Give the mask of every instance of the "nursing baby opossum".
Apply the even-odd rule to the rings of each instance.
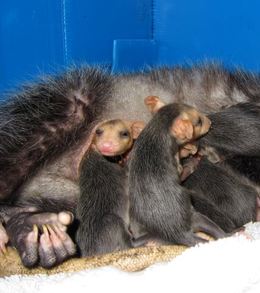
[[[199,160],[194,169],[194,173],[187,178],[184,182],[184,186],[198,192],[204,199],[209,200],[224,214],[226,219],[230,219],[232,223],[221,218],[207,209],[203,208],[204,202],[194,199],[193,204],[200,212],[204,213],[226,231],[230,232],[238,228],[251,221],[260,220],[259,203],[260,188],[253,182],[246,178],[237,171],[235,162],[237,156],[245,159],[260,158],[260,104],[252,102],[250,103],[240,103],[222,110],[222,111],[208,115],[212,123],[212,127],[206,135],[198,141],[200,150],[199,152],[201,156],[194,160]],[[185,168],[189,166],[189,162]]]
[[[187,189],[181,186],[178,170],[178,160],[175,159],[179,152],[179,148],[205,134],[209,129],[211,123],[209,119],[194,108],[183,104],[174,103],[163,106],[163,103],[156,97],[148,97],[145,102],[152,107],[156,108],[156,113],[141,133],[134,146],[131,154],[129,168],[130,217],[140,224],[147,232],[155,237],[171,243],[180,244],[191,246],[203,240],[194,233],[198,231],[206,232],[216,238],[225,236],[224,231],[219,228],[216,224],[206,217],[192,208],[191,201],[191,192]]]
[[[79,181],[80,191],[76,212],[76,217],[79,222],[76,238],[76,243],[78,244],[81,256],[91,256],[126,249],[134,246],[134,239],[130,232],[129,204],[128,183],[127,158],[135,140],[138,136],[144,125],[141,121],[132,123],[117,119],[104,122],[95,130],[93,141],[91,148],[82,161]]]

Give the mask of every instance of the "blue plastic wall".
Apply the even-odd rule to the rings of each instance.
[[[161,63],[170,63],[172,64],[209,59],[219,60],[227,65],[240,66],[255,71],[259,71],[260,67],[260,0],[198,0],[194,1],[190,0],[156,0],[154,3],[154,37],[159,43],[159,52],[158,61]]]
[[[21,82],[31,79],[40,74],[54,71],[74,63],[106,64],[115,72],[141,68],[146,64],[150,65],[163,64],[179,64],[185,62],[195,62],[207,59],[219,60],[228,65],[239,65],[251,70],[258,71],[260,66],[260,23],[259,19],[260,1],[232,0],[226,1],[186,0],[38,0],[1,0],[0,5],[0,91],[6,90]]]
[[[115,70],[119,70],[121,60],[125,54],[122,50],[126,44],[120,40],[132,40],[143,41],[145,48],[147,48],[146,40],[152,40],[152,0],[146,0],[60,0],[0,0],[0,91],[6,90],[21,82],[32,78],[37,75],[47,72],[55,71],[59,68],[77,63],[105,64],[113,67],[113,55],[116,60]],[[132,60],[132,66],[135,66],[135,62],[141,62],[128,54],[128,65]],[[145,63],[150,63],[149,58],[155,58],[148,53],[145,58]],[[132,48],[136,53],[135,41],[132,41]],[[114,56],[114,51],[118,52],[118,58]]]

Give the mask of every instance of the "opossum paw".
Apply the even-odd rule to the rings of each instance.
[[[6,229],[12,245],[16,248],[21,258],[23,264],[27,267],[32,267],[38,265],[40,265],[45,268],[50,268],[61,263],[76,253],[76,247],[70,237],[66,232],[67,226],[73,222],[73,215],[68,212],[62,212],[57,214],[53,213],[21,213],[10,219],[6,224]]]

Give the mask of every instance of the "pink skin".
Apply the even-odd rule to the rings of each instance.
[[[118,145],[114,144],[111,140],[110,142],[106,142],[102,144],[99,147],[98,145],[98,149],[103,155],[108,156],[113,156],[117,153],[118,149]]]
[[[69,237],[65,232],[61,231],[59,227],[55,225],[42,225],[43,233],[40,237],[39,256],[40,254],[42,261],[45,257],[48,261],[49,266],[50,266],[54,265],[57,261],[59,263],[60,261],[65,259],[70,256],[74,255],[76,251],[74,243],[73,243]]]
[[[39,264],[43,267],[48,268],[63,262],[70,257],[76,254],[76,247],[69,235],[66,232],[68,226],[73,222],[74,218],[73,213],[66,211],[58,213],[47,213],[49,212],[31,214],[29,213],[24,215],[24,225],[21,225],[21,230],[13,231],[8,229],[8,227],[12,229],[12,219],[7,223],[7,227],[7,231],[11,233],[10,238],[14,240],[13,244],[18,251],[24,265],[28,267],[32,267]],[[1,230],[0,232],[0,242],[1,240]],[[15,221],[14,219],[13,225],[15,225]]]
[[[94,134],[93,144],[93,148],[105,156],[115,156],[120,155],[126,152],[132,146],[134,135],[132,127],[136,124],[131,123],[131,128],[126,121],[119,120],[110,120],[112,121],[107,121],[99,125]]]
[[[8,243],[9,239],[5,229],[1,223],[0,224],[0,254],[5,253],[6,253],[7,249],[6,251],[6,244]]]
[[[92,139],[93,143],[92,147],[100,153],[105,156],[116,156],[128,153],[132,146],[134,141],[138,136],[142,130],[145,126],[144,122],[140,121],[134,121],[113,120],[109,121],[106,121],[98,125],[93,132],[93,137]]]

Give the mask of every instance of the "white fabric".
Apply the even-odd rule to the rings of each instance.
[[[87,270],[75,273],[62,273],[48,276],[44,275],[25,276],[17,275],[0,279],[0,293],[28,292],[29,293],[53,292],[60,293],[101,292],[126,293],[124,292],[138,293],[145,292],[149,293],[154,292],[158,293],[165,292],[187,293],[191,292],[210,293],[260,293],[260,240],[252,240],[248,239],[244,236],[236,236],[197,246],[187,250],[181,255],[167,263],[156,264],[143,271],[135,273],[129,273],[123,272],[111,267],[107,267],[94,270]]]

